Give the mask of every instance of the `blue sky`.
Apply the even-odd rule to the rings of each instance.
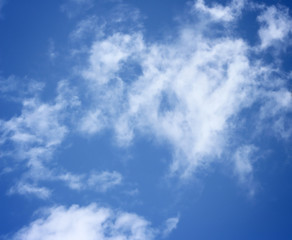
[[[0,0],[0,186],[0,239],[24,240],[77,239],[93,240],[216,239],[292,239],[292,172],[291,145],[292,130],[291,77],[292,30],[291,3],[287,0],[278,1],[234,0],[230,1],[200,0],[189,1],[175,0],[148,1],[98,0],[27,1]]]

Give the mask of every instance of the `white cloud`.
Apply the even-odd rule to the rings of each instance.
[[[38,198],[45,199],[49,198],[51,195],[51,190],[48,189],[44,187],[40,187],[36,185],[23,182],[20,182],[14,186],[9,190],[8,194],[13,194],[17,193],[18,194],[27,196],[30,195],[34,195],[38,197]]]
[[[84,38],[88,35],[90,35],[93,31],[94,33],[94,35],[99,35],[99,30],[101,35],[103,27],[102,25],[98,23],[98,18],[95,16],[91,16],[87,18],[80,21],[77,25],[73,31],[70,35],[70,39],[74,41],[82,40]]]
[[[88,181],[88,185],[98,191],[104,192],[117,185],[120,185],[122,181],[122,175],[119,173],[115,171],[111,172],[105,171],[104,172],[98,173],[93,173],[89,176]]]
[[[79,239],[94,240],[98,239],[101,240],[150,240],[155,238],[155,230],[151,227],[150,223],[143,218],[135,214],[113,210],[109,208],[100,207],[95,204],[92,204],[86,207],[81,207],[74,205],[69,208],[68,209],[62,206],[50,208],[45,214],[34,221],[28,226],[23,228],[12,237],[13,240],[40,240],[38,239],[47,240],[81,240]]]
[[[116,139],[120,145],[126,145],[130,143],[137,133],[153,136],[159,141],[164,141],[173,146],[173,161],[171,167],[171,173],[178,173],[182,177],[187,177],[201,168],[205,168],[213,161],[220,158],[222,154],[228,152],[229,146],[235,144],[232,139],[234,131],[240,128],[243,123],[241,112],[246,111],[257,120],[253,123],[264,126],[263,122],[270,121],[274,122],[290,110],[291,98],[286,96],[289,91],[285,85],[286,77],[275,77],[276,67],[272,65],[266,67],[261,58],[253,58],[249,57],[259,51],[239,37],[231,37],[229,33],[221,32],[219,36],[210,38],[204,35],[205,29],[196,28],[192,29],[188,26],[181,25],[179,30],[178,37],[165,42],[145,42],[142,33],[129,34],[118,32],[93,42],[89,55],[88,67],[80,73],[87,81],[93,100],[89,113],[98,112],[98,117],[92,117],[91,113],[80,122],[84,132],[93,133],[100,131],[101,127],[112,127],[116,133]],[[225,27],[225,22],[238,17],[245,1],[234,1],[225,7],[215,5],[213,8],[205,8],[213,14],[219,22]],[[122,70],[134,62],[142,70],[138,73],[124,76]],[[271,119],[269,107],[271,103],[277,110]],[[260,105],[260,116],[255,109],[256,104]],[[276,133],[280,128],[275,126],[273,129]],[[197,1],[201,7],[202,1]],[[99,124],[102,118],[103,125]],[[218,8],[223,14],[217,12]],[[280,97],[283,92],[285,97]],[[208,26],[204,22],[203,27]],[[214,21],[206,19],[203,21]]]
[[[76,106],[79,104],[78,97],[70,91],[65,81],[61,81],[58,86],[58,95],[53,103],[44,103],[35,98],[24,99],[22,103],[23,105],[21,114],[6,121],[1,120],[0,125],[0,131],[2,140],[2,144],[9,141],[15,145],[15,156],[20,159],[28,160],[28,165],[33,166],[38,166],[42,162],[49,159],[55,148],[61,144],[67,134],[68,130],[64,122],[66,117],[64,109]]]
[[[59,113],[62,106],[58,103],[53,105],[41,103],[36,99],[28,99],[23,102],[23,109],[21,115],[17,117],[14,117],[6,122],[2,121],[1,126],[2,137],[7,141],[10,141],[17,145],[16,152],[19,158],[29,160],[30,164],[34,165],[36,160],[37,162],[42,155],[42,157],[50,155],[55,146],[59,145],[61,143],[67,132],[67,128],[63,125],[59,123]]]
[[[26,77],[23,79],[17,78],[16,76],[12,75],[6,78],[0,77],[0,94],[1,92],[0,98],[5,100],[7,101],[18,102],[22,102],[24,98],[29,98],[33,96],[37,96],[41,91],[44,87],[44,83],[36,81],[29,79]]]
[[[288,142],[292,134],[292,127],[289,120],[284,117],[279,117],[274,123],[273,128],[276,129],[276,134],[277,132],[281,139],[286,139]]]
[[[292,20],[288,13],[288,9],[283,7],[281,8],[276,8],[275,6],[271,6],[266,9],[259,17],[258,15],[258,20],[261,25],[258,33],[261,41],[261,48],[263,49],[267,48],[271,46],[277,46],[281,48],[287,45],[292,44],[288,37],[291,36],[292,28]]]
[[[55,103],[42,103],[36,98],[25,99],[23,102],[23,106],[21,114],[6,121],[1,121],[0,129],[1,131],[1,136],[4,142],[12,142],[15,146],[15,154],[19,158],[28,160],[30,166],[37,166],[41,162],[48,159],[51,155],[56,147],[61,144],[68,131],[66,126],[62,122],[64,117],[63,110],[68,106],[74,103],[75,99],[66,99],[68,96],[65,89],[65,82],[60,82],[58,90],[59,94],[56,99]]]
[[[207,39],[198,40],[193,52],[189,52],[189,48],[183,48],[192,39],[196,39],[195,34],[188,39],[184,39],[176,45],[151,49],[145,60],[143,68],[143,74],[130,91],[129,98],[129,108],[128,117],[136,119],[138,127],[149,128],[157,137],[165,139],[175,146],[177,158],[172,166],[173,171],[182,170],[181,167],[195,168],[206,162],[205,156],[214,157],[219,157],[225,144],[223,137],[228,126],[228,119],[250,104],[248,98],[253,82],[245,77],[250,69],[249,63],[246,57],[246,44],[240,40],[232,40],[224,39],[208,41]]]
[[[253,196],[255,192],[255,184],[253,178],[253,171],[254,173],[253,166],[253,162],[254,162],[259,158],[255,156],[256,151],[257,149],[255,146],[251,145],[245,145],[240,147],[235,151],[233,158],[234,156],[234,167],[235,173],[239,180],[244,186],[248,187],[249,195]]]
[[[258,53],[276,40],[284,39],[288,34],[283,22],[289,18],[288,13],[271,6],[258,19],[262,24],[259,33],[262,38],[262,49],[258,50],[239,37],[235,37],[230,34],[223,31],[214,37],[205,36],[207,25],[215,20],[226,29],[226,22],[236,20],[243,9],[245,1],[235,0],[225,6],[220,5],[206,6],[203,0],[195,1],[194,15],[200,12],[208,13],[212,18],[204,18],[204,24],[196,23],[192,29],[189,25],[180,25],[176,37],[166,37],[167,41],[151,42],[145,40],[142,31],[131,31],[125,32],[111,30],[112,34],[106,35],[98,33],[90,47],[86,66],[79,71],[88,86],[86,96],[89,100],[84,109],[79,108],[77,119],[70,107],[81,107],[76,93],[68,87],[68,82],[60,81],[58,88],[58,95],[53,102],[46,103],[39,101],[37,97],[27,98],[23,101],[23,109],[20,115],[9,120],[0,122],[1,144],[11,142],[16,146],[15,151],[19,158],[28,160],[28,166],[32,169],[30,174],[36,179],[45,176],[54,176],[58,179],[67,183],[70,188],[80,190],[100,186],[95,190],[105,191],[122,182],[122,176],[116,172],[103,172],[90,175],[75,175],[68,172],[57,174],[51,172],[42,165],[49,159],[65,138],[69,130],[65,119],[69,116],[74,118],[77,131],[91,135],[99,132],[105,128],[111,128],[115,133],[117,143],[122,146],[128,146],[138,133],[149,136],[173,146],[173,159],[170,168],[171,173],[187,178],[200,169],[204,168],[230,150],[230,145],[237,147],[232,138],[235,131],[243,124],[241,112],[248,111],[253,117],[253,126],[257,129],[259,134],[268,126],[282,137],[289,139],[292,130],[287,131],[286,112],[291,111],[291,95],[284,83],[287,80],[273,64],[266,66]],[[80,23],[71,37],[80,40],[89,32],[97,32],[96,27],[89,27],[97,19],[93,17]],[[240,171],[236,171],[240,179],[247,175]],[[50,174],[40,174],[38,170],[50,172]],[[235,164],[239,165],[238,157],[234,157]],[[275,77],[275,73],[279,73],[279,77]],[[260,106],[255,111],[255,105]],[[245,164],[247,170],[249,165]]]
[[[84,188],[83,179],[84,181],[84,175],[78,175],[67,172],[59,175],[54,176],[56,181],[58,179],[64,182],[72,189],[76,190],[80,190]]]
[[[83,73],[84,79],[89,79],[99,84],[106,84],[112,79],[116,77],[115,73],[118,72],[123,62],[136,52],[139,52],[143,46],[141,36],[140,34],[136,34],[132,35],[116,33],[103,41],[96,41],[93,45],[90,51],[89,65],[89,69],[86,69]]]
[[[176,44],[168,45],[150,45],[146,52],[141,52],[141,65],[144,73],[132,84],[126,85],[128,94],[126,107],[122,105],[111,106],[109,101],[102,102],[105,106],[100,107],[104,109],[116,107],[113,117],[117,117],[114,124],[117,135],[117,139],[121,142],[129,142],[133,136],[133,130],[148,129],[158,137],[170,141],[175,147],[179,158],[186,158],[185,160],[179,159],[173,166],[174,172],[180,168],[179,164],[199,166],[203,155],[219,156],[224,143],[219,133],[225,130],[228,118],[235,114],[243,107],[249,105],[248,95],[253,82],[247,78],[250,67],[246,55],[247,45],[241,40],[218,39],[217,41],[197,38],[193,32],[188,38],[180,39]],[[108,81],[117,70],[111,69],[112,73],[100,74]],[[197,39],[192,54],[189,50],[189,41],[193,41]],[[111,86],[104,90],[115,97],[111,92],[116,90]],[[100,70],[98,65],[96,71],[97,76]],[[95,46],[94,51],[100,52]],[[91,63],[90,68],[96,66]],[[106,111],[104,115],[110,115]]]
[[[179,222],[179,217],[171,217],[173,218],[168,218],[165,223],[165,229],[163,230],[162,235],[163,237],[167,237],[172,231],[176,229],[177,225]]]
[[[92,134],[96,133],[102,129],[104,128],[105,124],[104,117],[99,109],[96,110],[87,112],[83,117],[82,117],[79,128],[80,132],[88,134]]]
[[[254,146],[246,145],[248,146],[243,146],[238,149],[237,150],[234,155],[235,161],[235,169],[236,171],[239,175],[240,181],[246,181],[246,178],[253,172],[253,168],[251,162],[250,155],[252,155],[255,150],[255,148]]]
[[[66,171],[62,171],[43,165],[41,163],[36,167],[32,168],[25,172],[20,180],[18,180],[14,186],[9,189],[9,194],[18,194],[27,196],[32,195],[42,199],[46,199],[50,197],[52,192],[49,188],[41,187],[42,182],[62,182],[68,187],[73,190],[82,191],[93,191],[101,193],[105,193],[110,190],[122,184],[123,176],[119,172],[113,171],[105,171],[80,174],[76,174]],[[5,174],[4,170],[1,174]],[[33,184],[29,183],[33,180]],[[12,171],[12,169],[8,171]]]
[[[111,171],[103,171],[101,172],[93,172],[90,174],[81,174],[83,175],[73,174],[69,172],[68,172],[60,174],[55,174],[54,177],[51,177],[51,180],[58,180],[62,181],[68,185],[71,189],[78,190],[91,190],[99,192],[105,192],[121,184],[123,179],[122,175],[118,172],[114,171],[110,172]]]
[[[91,15],[79,21],[75,28],[70,34],[70,38],[75,44],[82,43],[78,47],[74,49],[74,53],[80,52],[80,47],[84,47],[84,43],[86,44],[88,40],[90,40],[103,37],[109,34],[109,32],[115,31],[115,29],[119,29],[120,31],[125,30],[129,32],[133,32],[143,28],[143,25],[141,21],[143,18],[138,9],[133,7],[130,5],[121,1],[116,1],[112,8],[107,8],[102,16],[100,15]]]
[[[245,0],[232,0],[230,4],[226,6],[224,6],[220,4],[215,4],[211,7],[206,6],[205,1],[203,0],[196,0],[194,4],[194,6],[196,10],[204,13],[209,15],[213,20],[218,21],[224,21],[228,22],[232,21],[238,17],[240,15],[245,3]]]
[[[22,180],[13,187],[11,193],[30,194],[34,194],[40,197],[49,197],[48,190],[37,186],[37,181],[42,180],[49,180],[53,178],[54,174],[46,165],[51,159],[56,149],[61,145],[69,130],[65,123],[68,114],[65,110],[78,106],[79,102],[78,98],[72,89],[68,88],[68,82],[64,81],[60,81],[57,88],[58,93],[54,101],[46,103],[42,102],[36,97],[25,98],[22,102],[22,107],[21,114],[5,121],[1,119],[0,124],[1,144],[3,148],[3,155],[22,160],[22,164],[26,166],[26,170],[22,176]],[[30,180],[35,181],[34,186],[28,183]],[[12,148],[7,149],[5,146],[10,143]]]

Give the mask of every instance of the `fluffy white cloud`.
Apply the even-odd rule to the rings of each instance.
[[[95,204],[92,204],[86,207],[82,207],[74,205],[69,208],[68,209],[62,206],[51,208],[40,217],[34,221],[28,226],[23,228],[11,238],[15,240],[54,240],[78,240],[82,239],[91,240],[149,240],[154,239],[156,232],[151,226],[150,223],[143,218],[135,214],[113,210],[109,208],[101,207]]]
[[[237,145],[232,139],[233,135],[248,119],[243,119],[242,111],[249,111],[248,117],[254,118],[254,126],[260,134],[267,124],[275,126],[271,130],[284,132],[285,126],[280,127],[275,125],[291,107],[291,98],[285,83],[285,75],[276,76],[279,71],[274,65],[266,66],[258,54],[258,49],[238,37],[231,37],[230,33],[221,32],[218,36],[210,38],[204,34],[207,24],[205,23],[200,27],[193,29],[188,26],[180,25],[178,37],[165,42],[156,43],[144,41],[142,33],[129,34],[117,32],[112,35],[98,39],[93,43],[89,54],[88,67],[80,73],[87,81],[94,100],[87,116],[82,119],[80,128],[83,132],[94,133],[98,131],[103,127],[112,127],[116,133],[116,139],[120,145],[126,145],[130,143],[137,133],[154,136],[160,141],[165,141],[173,146],[173,160],[170,171],[183,177],[187,177],[200,168],[205,168],[213,161],[229,151],[229,147]],[[244,1],[234,1],[224,7],[215,5],[211,8],[206,7],[203,1],[196,1],[197,11],[207,11],[225,27],[225,22],[237,18],[244,5]],[[139,67],[130,72],[128,67],[132,64]],[[125,68],[128,74],[122,75]],[[273,106],[273,115],[269,106]],[[254,54],[260,58],[250,57]]]
[[[87,63],[79,73],[88,87],[86,95],[88,101],[83,109],[79,108],[76,130],[84,134],[94,134],[105,128],[111,128],[115,133],[117,144],[124,146],[130,145],[137,133],[153,137],[160,142],[165,142],[173,147],[173,159],[169,171],[182,177],[188,177],[201,168],[206,168],[211,163],[234,149],[239,148],[234,141],[233,134],[246,122],[253,118],[252,124],[258,134],[268,126],[281,137],[288,139],[291,135],[292,130],[287,129],[285,113],[291,111],[291,95],[285,84],[285,76],[275,65],[264,65],[260,52],[275,41],[286,39],[291,28],[283,23],[291,21],[288,13],[284,10],[273,7],[269,8],[257,18],[261,24],[259,31],[262,40],[261,47],[251,46],[236,34],[232,35],[232,29],[227,29],[226,22],[238,19],[246,1],[235,0],[225,6],[220,5],[206,6],[203,0],[197,0],[192,14],[205,13],[212,17],[203,19],[204,23],[181,25],[178,29],[176,37],[168,37],[167,41],[153,42],[144,40],[142,31],[115,32],[113,27],[110,34],[97,34],[89,49]],[[73,189],[94,188],[94,185],[102,185],[101,192],[121,183],[122,177],[117,173],[99,173],[95,175],[76,175],[69,173],[56,174],[42,166],[44,161],[49,159],[55,150],[62,142],[69,131],[64,119],[76,112],[68,110],[73,106],[79,106],[79,100],[65,81],[60,81],[58,89],[58,94],[54,102],[44,103],[39,101],[37,97],[27,98],[23,101],[23,109],[20,115],[9,120],[0,122],[1,144],[12,143],[16,146],[16,153],[20,159],[27,159],[35,179],[45,176],[66,182]],[[80,23],[71,37],[76,40],[81,39],[90,31],[97,32],[96,27],[92,26],[97,20],[94,16]],[[218,32],[213,38],[205,32],[209,29],[208,23],[214,23],[214,20],[227,31]],[[236,171],[241,179],[242,171]],[[238,158],[232,158],[236,163]],[[249,113],[244,116],[244,111]]]
[[[104,41],[98,41],[94,43],[91,49],[90,58],[89,60],[90,64],[89,69],[86,69],[83,73],[84,79],[89,79],[98,84],[106,84],[112,79],[116,77],[115,73],[118,72],[123,62],[135,53],[141,51],[143,46],[142,41],[141,35],[139,34],[130,35],[126,34],[115,33]]]
[[[175,148],[176,157],[172,166],[173,172],[182,170],[184,174],[188,175],[190,171],[209,161],[213,157],[219,157],[226,142],[224,137],[228,128],[228,120],[243,108],[249,106],[250,102],[249,96],[252,90],[253,80],[249,77],[250,65],[246,55],[247,45],[241,40],[218,39],[218,40],[198,39],[194,33],[187,38],[181,39],[174,45],[159,47],[153,46],[142,63],[144,75],[132,86],[129,92],[129,111],[125,114],[130,121],[138,125],[133,127],[149,129],[158,137],[169,141]],[[193,39],[197,39],[192,52],[187,45]]]
[[[261,40],[261,48],[263,49],[267,48],[271,46],[278,46],[283,49],[283,43],[286,47],[286,45],[291,44],[290,38],[292,30],[292,20],[288,13],[288,9],[283,7],[281,8],[276,8],[275,6],[271,6],[266,9],[259,17],[258,15],[258,21],[260,22],[261,26],[258,33]]]
[[[245,0],[232,0],[230,4],[226,6],[222,6],[221,4],[215,4],[211,7],[206,6],[205,1],[203,0],[196,0],[194,6],[196,10],[204,13],[209,15],[213,20],[218,21],[225,21],[227,22],[231,21],[235,19],[240,15],[245,3]]]

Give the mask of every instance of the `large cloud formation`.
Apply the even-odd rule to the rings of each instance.
[[[186,180],[201,170],[205,170],[215,161],[230,165],[239,182],[248,186],[250,195],[254,195],[255,187],[253,173],[253,164],[258,158],[254,156],[261,147],[258,143],[259,136],[277,137],[284,140],[291,140],[292,129],[288,124],[287,114],[291,112],[291,92],[286,85],[292,76],[281,70],[281,55],[291,44],[288,40],[291,35],[291,18],[286,8],[253,4],[243,0],[234,0],[225,6],[218,4],[209,6],[202,0],[192,2],[187,22],[182,21],[163,41],[148,41],[142,27],[116,28],[105,22],[99,30],[94,26],[98,21],[96,15],[81,21],[71,35],[71,41],[81,47],[82,51],[72,50],[74,57],[85,57],[82,65],[72,66],[81,82],[59,81],[56,98],[50,102],[42,102],[37,97],[23,98],[21,114],[10,119],[0,121],[1,146],[6,150],[2,155],[23,160],[26,172],[20,182],[10,189],[10,193],[35,194],[44,199],[50,197],[51,191],[41,186],[39,180],[64,181],[70,188],[76,190],[89,189],[105,192],[112,187],[120,185],[124,179],[122,175],[115,171],[102,171],[77,175],[66,171],[51,169],[49,164],[55,151],[69,134],[94,135],[105,129],[110,129],[114,134],[117,145],[124,147],[134,144],[136,135],[153,138],[160,144],[166,144],[171,147],[172,155],[169,165],[169,172]],[[12,238],[16,240],[53,239],[152,240],[158,234],[145,219],[135,214],[113,210],[92,204],[84,207],[74,206],[67,208],[62,206],[50,208],[46,213],[26,227],[17,232]],[[236,27],[244,11],[255,11],[258,17],[254,19],[258,25],[257,40],[252,43],[239,35]],[[166,236],[178,225],[179,218],[169,218],[161,235]],[[94,35],[94,40],[89,42],[84,34]],[[123,20],[119,19],[115,24],[123,24]],[[14,151],[8,148],[12,146]]]
[[[287,25],[291,20],[285,8],[281,8],[250,5],[243,1],[233,1],[227,6],[218,5],[208,6],[202,1],[195,1],[189,18],[197,17],[193,24],[181,24],[177,31],[177,37],[171,37],[165,42],[149,42],[145,40],[142,32],[114,32],[110,35],[99,37],[92,44],[88,53],[88,65],[80,73],[86,81],[92,93],[93,105],[82,119],[80,131],[91,135],[106,127],[113,128],[119,145],[130,145],[136,134],[155,136],[158,141],[164,141],[173,146],[173,161],[170,168],[172,173],[177,173],[182,177],[187,177],[201,168],[205,168],[216,159],[224,157],[234,159],[229,153],[246,147],[237,139],[244,138],[247,146],[252,145],[255,138],[263,133],[267,126],[274,134],[285,138],[284,132],[288,132],[285,116],[291,109],[291,95],[286,85],[288,76],[280,70],[277,59],[272,63],[265,63],[264,51],[271,46],[278,52],[279,42],[283,42],[292,32]],[[243,10],[258,11],[258,41],[252,45],[238,35],[230,23],[236,26]],[[245,135],[235,134],[248,125],[250,129],[255,129],[256,134]],[[242,171],[238,164],[238,160],[234,160],[234,168],[242,182]],[[209,30],[215,28],[219,29],[212,34]],[[248,173],[253,174],[251,164]]]
[[[188,178],[201,169],[205,169],[216,160],[231,164],[240,182],[249,183],[253,177],[252,152],[245,149],[257,149],[257,137],[263,135],[268,128],[271,135],[290,140],[292,130],[287,123],[287,113],[291,112],[291,94],[287,86],[289,75],[281,70],[281,55],[291,44],[287,40],[291,34],[291,18],[286,8],[253,4],[243,0],[234,0],[225,6],[218,4],[207,6],[203,0],[193,1],[186,21],[181,20],[180,24],[162,41],[147,40],[140,23],[135,29],[133,22],[129,28],[116,26],[125,24],[121,18],[112,25],[111,20],[102,24],[98,29],[98,18],[93,16],[81,21],[71,35],[72,40],[82,51],[72,50],[73,57],[85,57],[79,67],[71,66],[82,81],[78,83],[74,92],[69,81],[60,81],[57,95],[54,101],[45,104],[36,97],[22,99],[23,107],[20,116],[0,121],[1,146],[12,144],[15,149],[13,157],[24,159],[34,184],[20,183],[10,191],[19,192],[42,193],[43,198],[48,197],[50,191],[37,186],[37,179],[45,175],[49,180],[56,179],[67,182],[72,189],[83,189],[81,181],[86,181],[85,185],[90,185],[90,176],[75,175],[68,172],[54,173],[46,165],[52,158],[54,152],[62,143],[69,133],[88,135],[98,134],[102,129],[111,129],[114,133],[117,144],[124,147],[130,145],[137,135],[148,136],[172,147],[173,157],[169,166],[169,172],[183,178]],[[257,41],[251,43],[240,36],[236,29],[242,15],[245,11],[255,11],[258,16],[254,20],[258,24]],[[268,62],[265,57],[270,48],[273,61]],[[246,134],[245,129],[253,129],[252,133]],[[134,19],[126,18],[127,24]],[[21,190],[19,186],[24,186],[27,191]],[[140,13],[135,9],[135,16]],[[84,36],[91,35],[91,39]]]

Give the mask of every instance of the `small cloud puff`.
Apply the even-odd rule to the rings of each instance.
[[[282,48],[292,43],[290,39],[289,41],[289,36],[291,36],[292,30],[292,20],[289,14],[288,9],[283,7],[277,8],[274,6],[266,8],[266,10],[257,18],[261,26],[258,32],[261,42],[261,46],[260,44],[261,49],[265,49],[272,46]]]
[[[224,6],[220,4],[214,4],[211,8],[206,5],[204,0],[197,0],[196,2],[195,0],[194,8],[198,11],[208,15],[209,16],[215,21],[220,21],[229,22],[234,20],[240,15],[245,3],[245,0],[234,0],[228,5]]]

